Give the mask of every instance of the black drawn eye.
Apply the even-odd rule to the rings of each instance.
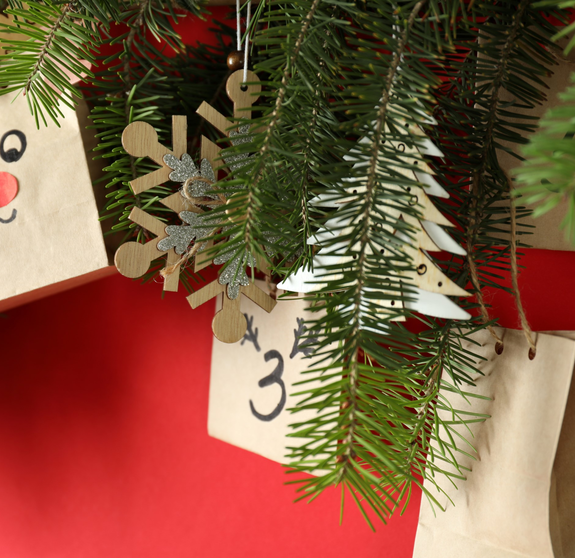
[[[9,163],[16,162],[22,158],[27,146],[27,142],[25,134],[17,130],[11,130],[3,135],[0,141],[0,156],[5,162]],[[15,136],[19,139],[20,145],[20,149],[12,147],[5,150],[5,146],[6,140],[11,136]]]

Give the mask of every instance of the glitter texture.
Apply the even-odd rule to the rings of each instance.
[[[230,139],[233,146],[249,143],[253,142],[253,137],[248,135],[250,129],[249,125],[238,126],[238,129],[230,132]],[[246,153],[240,153],[224,157],[224,161],[231,171],[234,172],[246,165],[250,156]],[[244,136],[242,137],[236,137],[238,136]]]
[[[209,161],[205,158],[201,160],[200,167],[200,171],[198,174],[197,179],[189,181],[186,187],[188,196],[195,197],[199,197],[206,196],[212,199],[217,199],[217,195],[209,193],[213,185],[216,181],[216,177],[213,169]],[[206,179],[205,181],[199,179],[200,177]]]
[[[256,265],[255,258],[249,254],[242,252],[239,253],[230,252],[217,256],[214,260],[214,264],[222,264],[229,262],[223,271],[219,274],[219,283],[222,285],[227,285],[227,294],[230,299],[236,299],[240,292],[240,286],[248,286],[250,282],[245,270],[245,266],[248,265],[253,268]]]
[[[184,182],[190,178],[199,177],[200,173],[190,155],[185,152],[180,160],[172,154],[166,154],[163,158],[164,162],[173,170],[169,175],[169,179],[175,182]]]
[[[189,154],[184,153],[180,160],[172,154],[166,154],[163,159],[167,166],[174,170],[169,174],[169,179],[175,182],[186,183],[187,195],[191,197],[201,197],[206,196],[214,199],[218,199],[216,195],[209,193],[216,179],[213,169],[210,163],[206,158],[202,159],[199,170]],[[207,180],[200,180],[203,178]]]
[[[179,213],[181,220],[189,225],[171,225],[166,227],[167,238],[161,240],[157,246],[159,250],[164,251],[174,248],[177,254],[182,255],[187,251],[192,240],[204,238],[210,235],[213,227],[206,226],[207,214],[201,214],[185,211]]]

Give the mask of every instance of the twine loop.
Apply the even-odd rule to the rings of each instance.
[[[535,358],[537,350],[533,332],[529,324],[523,305],[518,283],[517,242],[517,232],[516,211],[512,193],[513,186],[511,179],[506,171],[502,170],[508,185],[510,200],[510,254],[512,289],[513,295],[519,316],[522,330],[529,347],[528,357],[531,361]],[[472,251],[471,232],[468,235],[468,244],[467,259],[472,283],[476,290],[476,295],[480,308],[483,323],[486,324],[490,321],[489,314],[482,294],[480,281],[476,265],[472,255]],[[499,355],[503,352],[504,348],[503,340],[491,325],[487,325],[487,329],[495,340],[495,352]],[[473,192],[477,193],[477,186],[478,176],[475,174],[473,185]],[[477,198],[474,199],[474,209],[477,204]],[[470,220],[474,226],[474,217]]]

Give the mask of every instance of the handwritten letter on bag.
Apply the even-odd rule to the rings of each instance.
[[[227,344],[214,339],[211,373],[208,425],[209,435],[281,463],[286,463],[286,447],[298,445],[298,439],[286,436],[293,430],[288,425],[312,418],[314,411],[306,411],[293,414],[287,410],[295,406],[296,399],[293,394],[307,388],[292,384],[307,378],[302,372],[309,368],[311,359],[304,357],[311,352],[306,346],[307,334],[303,321],[307,314],[304,300],[280,300],[270,315],[245,297],[241,304],[248,324],[247,333],[239,343]],[[264,283],[258,282],[260,287],[265,289]]]

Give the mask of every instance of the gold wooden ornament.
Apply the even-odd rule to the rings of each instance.
[[[185,116],[172,116],[172,150],[159,143],[157,131],[147,123],[135,122],[126,127],[122,136],[122,143],[127,153],[135,157],[148,157],[161,166],[157,170],[131,181],[130,186],[135,194],[139,194],[168,181],[173,170],[165,161],[166,155],[172,156],[179,160],[187,153],[187,120]],[[115,263],[118,270],[122,275],[132,278],[140,277],[148,271],[153,260],[166,254],[166,265],[172,270],[165,278],[163,290],[177,292],[179,282],[179,268],[183,258],[172,248],[163,251],[158,244],[167,237],[166,224],[139,208],[133,207],[129,219],[153,235],[146,243],[132,242],[125,243],[116,252]],[[240,307],[241,293],[270,313],[277,302],[252,283],[241,285],[237,298],[230,298],[226,287],[217,279],[186,298],[193,309],[219,295],[223,296],[222,308],[215,316],[212,325],[213,332],[220,341],[230,343],[240,341],[248,328]],[[226,86],[227,95],[234,104],[234,122],[224,116],[204,101],[196,112],[226,136],[230,137],[230,131],[238,128],[238,120],[251,118],[251,107],[258,98],[261,88],[257,75],[250,71],[246,72],[248,85],[243,83],[243,71],[239,70],[229,76]],[[185,211],[204,213],[197,205],[210,205],[204,200],[183,195],[179,191],[161,200],[162,204],[178,213]],[[201,159],[207,159],[213,170],[217,181],[217,164],[221,148],[202,135],[201,142]],[[197,272],[213,263],[213,257],[209,256],[212,241],[207,241],[204,249],[195,253],[194,268]],[[241,220],[241,216],[235,213],[228,216],[235,221]],[[266,273],[265,266],[255,264]]]
[[[246,319],[241,311],[240,304],[242,294],[247,297],[267,312],[271,312],[276,305],[276,301],[253,283],[240,287],[240,294],[234,299],[230,299],[225,285],[220,285],[219,280],[215,280],[186,298],[193,309],[219,295],[223,296],[222,309],[216,313],[212,323],[213,332],[217,339],[226,343],[233,343],[242,339],[247,329]],[[230,137],[230,131],[238,127],[238,120],[251,118],[251,112],[250,108],[259,97],[261,89],[257,75],[251,71],[247,71],[247,80],[250,85],[243,85],[243,70],[238,70],[228,78],[226,89],[228,96],[234,104],[234,118],[237,122],[233,125],[225,117],[206,102],[202,103],[197,112],[224,135]],[[214,160],[219,156],[220,148],[202,135],[202,155],[206,152],[206,158]],[[228,211],[229,219],[239,222],[243,217]],[[204,267],[212,262],[205,259],[199,264]],[[196,270],[198,270],[198,259],[196,259]],[[263,271],[262,266],[258,263],[258,267]],[[233,197],[241,196],[240,192]]]
[[[149,124],[142,122],[135,122],[127,126],[122,135],[122,143],[125,150],[134,157],[149,157],[162,168],[131,181],[130,186],[135,194],[140,194],[169,180],[169,175],[172,170],[163,160],[164,155],[172,154],[179,159],[187,150],[187,120],[185,116],[172,116],[172,151],[159,143],[156,130]],[[167,236],[164,223],[135,206],[130,214],[129,219],[157,237],[144,244],[133,242],[124,243],[115,253],[115,264],[119,272],[126,277],[135,278],[140,277],[147,272],[152,261],[164,254],[168,255],[166,261],[167,265],[173,265],[180,259],[174,250],[162,251],[158,249],[158,242]],[[164,281],[164,290],[174,292],[178,291],[179,277],[179,268]]]

